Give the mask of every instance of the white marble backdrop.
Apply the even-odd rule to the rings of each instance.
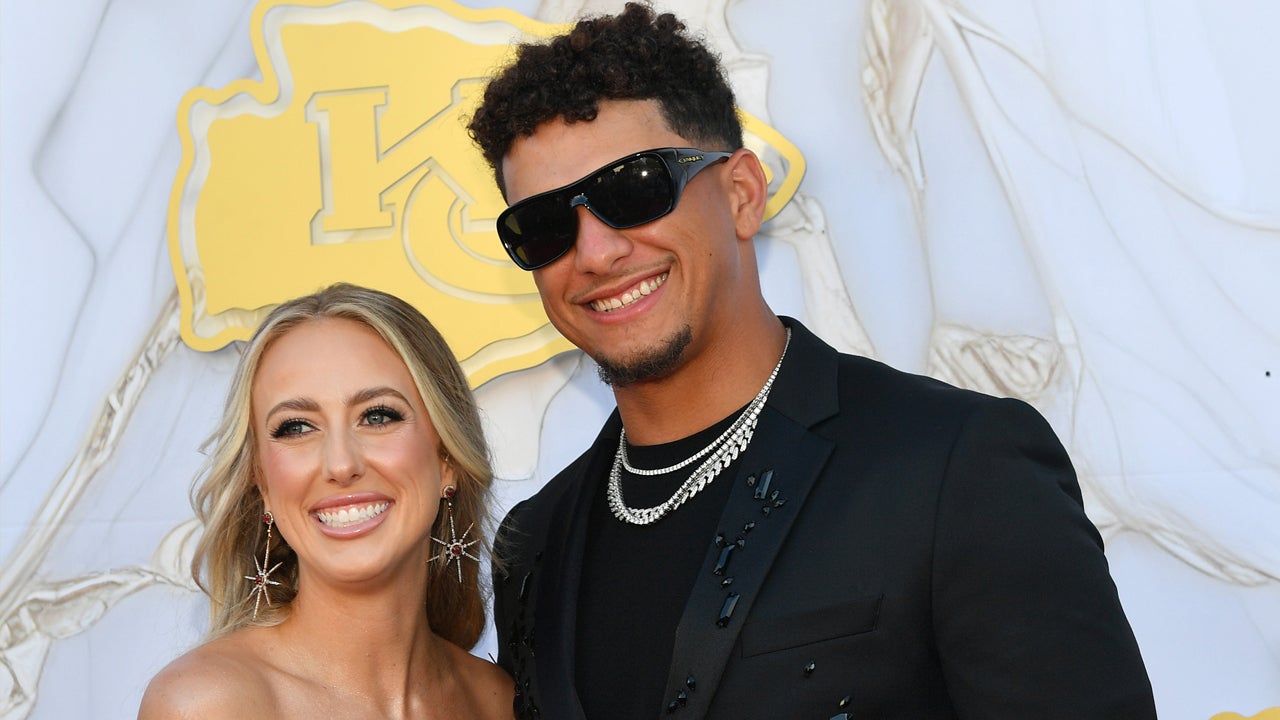
[[[1026,398],[1048,415],[1080,468],[1090,514],[1105,531],[1113,572],[1152,676],[1161,718],[1202,720],[1227,710],[1249,716],[1280,705],[1280,136],[1280,5],[1269,0],[1079,0],[816,0],[784,4],[761,0],[667,1],[719,47],[744,105],[798,145],[809,165],[798,195],[758,240],[766,292],[776,311],[800,317],[836,345],[968,386]],[[206,610],[185,574],[191,514],[186,495],[235,360],[233,348],[200,354],[177,341],[174,283],[165,238],[166,204],[180,156],[174,111],[185,90],[257,76],[247,28],[252,1],[0,0],[0,718],[130,718],[149,676],[201,636]],[[567,353],[538,368],[497,378],[479,389],[496,452],[503,507],[531,493],[587,444],[612,403],[579,353]],[[473,7],[504,5],[550,22],[621,3],[574,0],[468,2]]]

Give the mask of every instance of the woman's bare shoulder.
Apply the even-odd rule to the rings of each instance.
[[[144,693],[139,712],[139,720],[182,720],[196,718],[239,720],[258,715],[273,703],[271,688],[251,644],[234,634],[203,644],[173,661],[154,677]]]
[[[455,654],[454,661],[462,672],[471,697],[480,710],[480,717],[509,719],[513,716],[514,681],[504,670],[492,662],[475,656],[455,645],[450,644]]]

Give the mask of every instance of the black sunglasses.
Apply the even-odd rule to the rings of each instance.
[[[498,234],[505,249],[516,265],[525,270],[534,270],[549,264],[564,255],[576,242],[578,227],[576,207],[583,206],[602,222],[615,229],[630,228],[656,220],[673,211],[686,184],[702,169],[729,158],[732,152],[707,152],[690,148],[658,148],[637,153],[615,161],[572,183],[525,199],[507,208],[497,219]]]

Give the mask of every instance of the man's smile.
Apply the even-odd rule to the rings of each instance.
[[[594,300],[589,303],[592,309],[599,312],[610,312],[632,304],[655,291],[666,281],[669,273],[665,272],[655,277],[644,280],[620,294],[611,297]]]

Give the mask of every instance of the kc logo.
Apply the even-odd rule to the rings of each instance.
[[[264,0],[253,12],[250,35],[263,80],[240,79],[221,89],[195,88],[184,97],[177,117],[183,152],[169,207],[169,246],[182,306],[182,338],[193,349],[214,350],[249,336],[273,305],[339,280],[394,292],[424,311],[451,344],[474,386],[503,373],[535,365],[570,346],[548,323],[529,274],[510,265],[497,240],[493,222],[504,206],[485,163],[464,130],[491,71],[503,65],[513,43],[547,37],[563,29],[504,10],[472,10],[445,0]],[[773,213],[792,195],[804,169],[800,154],[774,131],[748,116],[747,133],[773,161],[770,208]]]

